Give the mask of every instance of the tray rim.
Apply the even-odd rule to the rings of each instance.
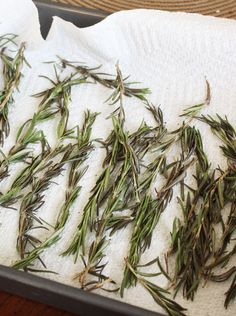
[[[6,266],[0,264],[0,290],[16,295],[36,301],[80,315],[92,315],[96,309],[97,316],[104,315],[111,315],[138,316],[165,316],[162,314],[145,309],[114,299],[94,293],[85,292],[79,288],[64,284],[57,281],[51,280],[44,277],[16,270],[13,268]],[[50,3],[45,0],[33,0],[37,7],[42,9],[59,10],[62,12],[68,12],[80,15],[84,15],[90,17],[105,18],[109,13],[98,10],[83,8],[78,6]]]
[[[83,15],[87,15],[91,17],[97,17],[102,19],[106,17],[111,14],[111,13],[101,10],[91,9],[81,6],[82,7],[70,4],[58,3],[54,2],[50,2],[46,0],[32,0],[36,5],[37,6],[42,6],[45,8],[55,9],[60,10],[64,12],[69,12]]]
[[[16,270],[10,267],[0,265],[0,288],[9,293],[17,295],[63,309],[80,315],[80,310],[76,309],[83,306],[79,304],[85,304],[91,307],[107,311],[107,312],[116,313],[115,315],[144,316],[163,316],[160,314],[147,310],[110,298],[94,293],[86,292],[78,288],[61,283],[56,281],[21,271]],[[74,304],[73,306],[66,306],[68,300]]]

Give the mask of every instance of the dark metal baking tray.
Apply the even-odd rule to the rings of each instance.
[[[162,316],[162,315],[111,299],[96,294],[85,292],[77,288],[58,283],[38,276],[15,270],[11,268],[0,265],[0,289],[13,294],[21,296],[71,312],[81,316]],[[49,3],[45,1],[34,1],[38,7],[42,33],[45,38],[51,25],[53,16],[59,16],[71,22],[80,27],[84,27],[92,25],[102,20],[107,14],[103,12],[70,6]]]

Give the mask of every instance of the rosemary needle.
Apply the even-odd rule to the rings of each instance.
[[[12,33],[6,33],[8,34],[0,35],[0,48],[6,47],[4,46],[9,43],[14,43],[12,44],[16,45],[15,41],[14,41],[16,37],[17,39],[17,35],[16,35]]]

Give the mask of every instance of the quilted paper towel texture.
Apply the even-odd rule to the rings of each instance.
[[[47,38],[44,42],[39,33],[39,24],[36,10],[31,1],[10,1],[7,5],[1,0],[0,11],[5,13],[0,16],[0,34],[10,32],[19,34],[19,41],[27,41],[28,45],[26,56],[32,68],[24,67],[24,76],[19,91],[15,96],[15,103],[10,111],[11,127],[11,134],[5,145],[6,151],[13,144],[17,129],[26,119],[31,117],[40,102],[31,95],[48,87],[50,83],[37,77],[41,74],[54,78],[53,66],[42,62],[56,60],[56,55],[75,61],[85,62],[89,65],[94,66],[102,64],[102,71],[114,73],[117,60],[124,75],[131,75],[131,81],[142,81],[141,85],[152,89],[150,99],[156,106],[161,105],[168,128],[175,129],[181,122],[179,115],[187,106],[204,101],[206,91],[205,78],[210,82],[212,94],[211,105],[201,113],[227,115],[236,126],[236,118],[234,114],[236,101],[236,88],[234,84],[236,77],[236,22],[224,19],[220,19],[192,14],[172,13],[148,10],[135,10],[113,14],[97,25],[81,29],[56,17]],[[83,188],[79,197],[72,209],[69,220],[58,244],[46,251],[42,257],[48,268],[60,273],[57,275],[44,274],[44,276],[75,286],[79,285],[72,279],[75,273],[81,270],[82,266],[80,262],[73,264],[73,257],[61,257],[60,253],[69,243],[74,233],[90,191],[98,177],[104,155],[103,149],[97,148],[89,158],[89,169],[81,184]],[[114,108],[104,103],[111,91],[97,85],[82,85],[73,89],[70,110],[69,127],[82,122],[83,112],[88,108],[101,113],[95,123],[92,136],[106,138],[111,128],[111,121],[106,119]],[[188,315],[235,315],[235,303],[226,312],[223,307],[224,295],[230,284],[209,284],[204,288],[200,288],[194,302],[187,302],[179,296],[177,301],[188,308]],[[18,258],[15,246],[18,224],[18,211],[0,209],[0,262],[8,265]],[[162,216],[154,234],[151,247],[143,256],[142,261],[145,262],[164,253],[169,246],[169,235],[174,217],[181,214],[175,199],[178,193],[176,189],[172,201]],[[132,226],[127,229],[119,232],[111,241],[107,251],[109,262],[106,272],[120,284],[124,265],[123,259],[128,253]],[[52,185],[45,197],[46,202],[40,211],[40,216],[54,225],[61,204],[63,200],[67,174],[66,170],[56,181],[59,185]],[[151,124],[152,120],[141,104],[136,100],[125,98],[125,109],[127,122],[126,126],[131,132],[139,125],[143,118]],[[203,136],[204,146],[213,167],[220,165],[224,167],[225,162],[220,153],[219,143],[206,126],[196,122]],[[124,300],[132,304],[157,311],[161,310],[141,287],[137,287],[127,291]],[[56,122],[46,122],[41,127],[48,136],[51,144],[55,143],[55,132]],[[0,190],[5,191],[12,181],[12,176],[0,185]],[[12,174],[16,175],[21,166],[17,165],[11,169]],[[159,277],[156,281],[165,286],[167,280]],[[118,300],[118,295],[100,292]],[[45,238],[45,231],[38,232],[40,238]],[[162,179],[157,179],[157,186]],[[87,242],[92,241],[92,235]]]

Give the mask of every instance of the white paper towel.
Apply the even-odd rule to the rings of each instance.
[[[48,82],[37,77],[41,74],[54,77],[52,65],[41,62],[55,60],[55,54],[67,59],[85,62],[91,66],[102,64],[102,70],[114,74],[117,60],[124,75],[131,75],[131,81],[141,81],[143,86],[151,88],[150,100],[157,105],[161,105],[168,128],[176,128],[181,121],[179,115],[186,106],[202,102],[205,96],[205,77],[210,82],[212,94],[211,104],[202,113],[227,115],[232,123],[236,124],[235,108],[236,100],[236,21],[202,16],[195,14],[172,13],[150,10],[135,10],[116,13],[94,26],[81,29],[59,18],[55,18],[46,42],[40,37],[37,11],[30,0],[11,0],[7,2],[0,0],[0,34],[10,32],[19,34],[18,42],[27,41],[26,57],[33,68],[24,67],[24,77],[20,86],[20,90],[15,96],[15,103],[9,113],[11,128],[11,133],[5,146],[6,151],[13,144],[17,129],[26,119],[31,117],[40,101],[30,96],[49,86]],[[43,275],[64,283],[79,286],[71,279],[82,267],[81,263],[74,264],[72,257],[63,257],[59,256],[71,239],[81,216],[81,212],[87,200],[89,192],[93,186],[99,173],[104,153],[98,148],[89,159],[89,169],[82,182],[83,189],[71,212],[70,217],[59,243],[45,252],[42,257],[49,270],[59,271],[59,275]],[[93,133],[95,137],[106,137],[111,127],[111,121],[105,119],[114,108],[103,103],[110,94],[109,90],[98,85],[82,85],[72,89],[72,100],[70,107],[69,128],[81,122],[83,111],[88,108],[101,113],[95,123]],[[200,288],[193,303],[183,300],[180,295],[177,300],[188,309],[188,315],[201,316],[214,315],[219,316],[224,315],[235,316],[235,304],[231,305],[227,311],[223,309],[224,293],[229,288],[229,282],[220,284],[209,283],[205,288]],[[0,209],[0,263],[11,264],[17,257],[15,246],[18,223],[18,211]],[[169,245],[169,231],[171,230],[173,218],[180,213],[175,197],[179,192],[175,192],[174,198],[162,216],[154,234],[152,246],[141,259],[145,262],[165,252]],[[131,231],[131,227],[119,232],[111,242],[107,250],[109,261],[107,272],[120,284],[124,266],[123,258],[127,256]],[[64,197],[66,179],[66,175],[57,179],[58,185],[54,185],[46,194],[46,202],[39,215],[53,224]],[[219,143],[206,126],[196,121],[202,134],[206,152],[214,168],[219,164],[223,167],[225,162],[218,147]],[[143,119],[151,122],[150,116],[137,99],[125,99],[125,106],[127,125],[133,131]],[[157,311],[161,310],[147,293],[139,286],[127,291],[123,301]],[[43,123],[42,127],[52,145],[54,140],[55,121]],[[0,190],[5,192],[10,180],[0,183]],[[102,293],[119,300],[118,294]],[[166,279],[159,278],[160,285],[166,285]],[[13,173],[17,172],[19,165],[11,169]]]

